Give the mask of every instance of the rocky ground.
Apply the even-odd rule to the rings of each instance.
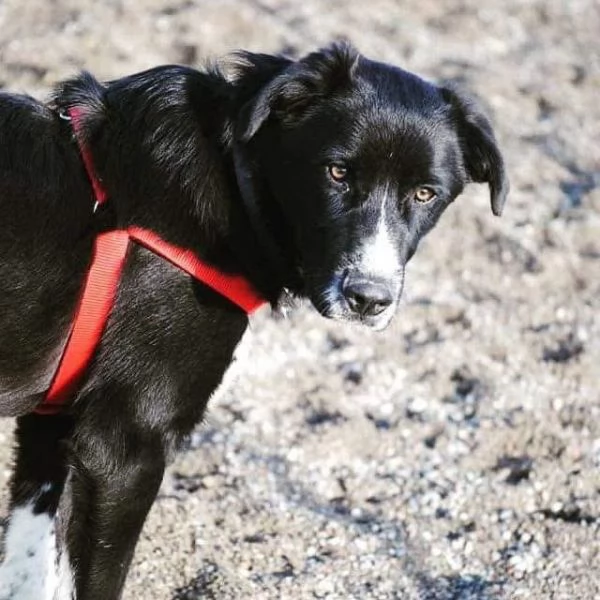
[[[176,1],[0,0],[0,86],[42,97],[56,80],[84,67],[107,79],[164,62],[198,63],[238,47],[296,55],[340,37],[351,39],[367,55],[396,63],[430,78],[455,81],[485,98],[493,114],[511,173],[512,194],[503,219],[491,217],[485,188],[474,187],[452,206],[410,265],[402,307],[393,326],[381,335],[326,322],[305,306],[284,319],[262,314],[253,322],[253,354],[238,382],[220,399],[169,470],[138,547],[125,595],[126,599],[420,599],[594,599],[600,597],[600,7],[596,0],[372,0],[368,2],[302,0],[182,0]],[[8,474],[12,422],[0,424],[0,483],[3,490]]]

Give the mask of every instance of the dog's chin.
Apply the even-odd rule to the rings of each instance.
[[[361,316],[349,309],[347,302],[343,299],[334,302],[318,305],[314,304],[319,313],[324,317],[332,320],[366,327],[375,331],[382,331],[388,327],[395,313],[397,302],[395,302],[378,315],[374,316]]]

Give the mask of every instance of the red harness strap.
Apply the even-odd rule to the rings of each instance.
[[[133,226],[123,230],[114,230],[99,234],[95,240],[92,259],[76,312],[70,334],[56,373],[44,400],[33,412],[41,414],[54,414],[60,411],[63,405],[72,395],[92,358],[99,343],[115,300],[130,241],[134,241],[164,258],[196,279],[204,283],[240,307],[248,314],[253,312],[266,302],[243,276],[226,274],[200,259],[191,251],[172,244],[159,237],[155,232]],[[82,157],[93,188],[97,207],[106,202],[107,194],[100,180],[96,177],[90,152],[81,141],[80,121],[82,114],[81,109],[72,108],[69,112],[75,134],[79,140]]]

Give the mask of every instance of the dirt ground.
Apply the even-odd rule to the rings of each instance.
[[[211,411],[169,470],[138,547],[124,597],[131,599],[448,599],[600,599],[600,4],[595,0],[387,0],[320,2],[316,0],[121,0],[0,0],[0,87],[43,97],[55,81],[83,67],[107,79],[165,62],[199,63],[238,47],[296,55],[344,36],[369,56],[398,64],[429,78],[455,81],[485,98],[493,114],[511,173],[512,191],[503,219],[492,217],[485,188],[473,186],[447,213],[408,267],[405,298],[393,326],[381,335],[328,322],[304,306],[282,319],[264,313],[254,320],[252,355],[236,384],[211,406]],[[5,514],[12,422],[0,423],[0,515]]]

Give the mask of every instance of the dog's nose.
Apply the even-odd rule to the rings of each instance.
[[[355,278],[349,277],[346,281],[343,290],[344,295],[351,310],[363,317],[379,315],[388,307],[392,304],[393,298],[391,290],[389,286],[383,282],[360,278]]]

